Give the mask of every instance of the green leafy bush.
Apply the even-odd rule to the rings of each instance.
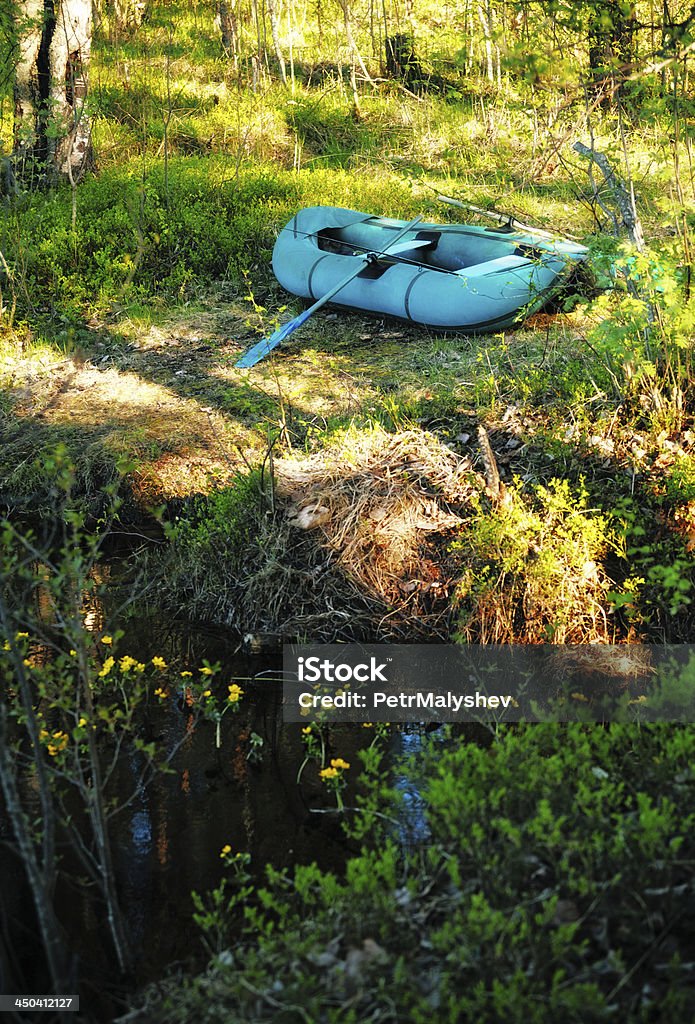
[[[606,518],[588,507],[588,494],[584,486],[574,493],[566,480],[553,479],[547,487],[537,486],[533,495],[525,495],[519,483],[507,490],[500,507],[479,514],[451,547],[462,570],[457,586],[460,637],[466,642],[499,643],[522,642],[576,643],[611,639],[605,611],[606,597],[610,583],[602,563],[612,543]]]
[[[236,901],[226,943],[203,974],[189,981],[174,980],[148,995],[147,1010],[133,1019],[176,1024],[204,1014],[208,1021],[300,1022],[307,1021],[491,1022],[549,1024],[560,1019],[580,1023],[616,1020],[629,1024],[670,1023],[690,1018],[695,1010],[689,910],[695,896],[689,865],[694,852],[695,794],[693,783],[694,732],[669,726],[589,728],[546,725],[500,729],[492,746],[430,738],[407,772],[426,809],[427,841],[406,854],[392,835],[350,859],[343,878],[307,865],[288,873],[269,870],[266,886]],[[381,811],[399,813],[382,795]],[[219,913],[212,924],[219,939]]]

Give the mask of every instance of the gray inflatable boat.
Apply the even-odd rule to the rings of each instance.
[[[408,222],[379,217],[344,208],[320,206],[300,210],[280,232],[273,251],[273,270],[280,284],[293,294],[316,301],[333,289],[370,252],[375,257],[330,300],[334,305],[395,317],[435,329],[468,332],[494,331],[510,326],[529,313],[542,307],[559,287],[573,267],[587,258],[587,249],[577,243],[505,228],[490,228],[456,224],[417,224],[388,252],[389,244]]]

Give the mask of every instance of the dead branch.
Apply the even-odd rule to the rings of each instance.
[[[639,252],[643,252],[645,247],[641,222],[637,213],[634,192],[631,182],[628,187],[613,169],[606,155],[601,153],[577,140],[573,146],[573,150],[597,165],[602,173],[611,196],[619,212],[622,223],[635,247]],[[609,212],[598,194],[598,190],[594,184],[596,202],[604,211]]]

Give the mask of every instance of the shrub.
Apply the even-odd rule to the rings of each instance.
[[[573,494],[567,482],[555,479],[546,487],[538,486],[530,498],[522,493],[518,485],[507,490],[501,507],[480,515],[451,547],[462,569],[457,588],[460,638],[466,642],[499,643],[524,642],[572,643],[611,639],[605,608],[610,582],[601,564],[611,542],[606,519],[587,507],[587,491],[583,488]]]
[[[304,1021],[495,1022],[546,1024],[562,1019],[579,1024],[609,1020],[640,1024],[688,1020],[694,1009],[689,909],[695,896],[688,866],[694,853],[695,791],[691,783],[695,733],[670,726],[592,728],[550,725],[502,729],[491,747],[429,739],[407,773],[421,795],[429,832],[428,841],[406,855],[393,836],[349,859],[344,877],[320,871],[315,865],[297,867],[292,875],[269,870],[265,887],[232,900],[224,948],[196,979],[176,979],[148,994],[147,1009],[129,1019],[175,1024],[202,1016],[209,1021]],[[398,814],[387,801],[380,808]]]

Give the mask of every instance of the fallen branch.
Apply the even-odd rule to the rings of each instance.
[[[478,439],[482,455],[486,481],[487,485],[486,492],[496,506],[499,504],[503,493],[497,463],[489,438],[488,434],[484,426],[478,425]]]
[[[640,220],[637,213],[633,187],[631,181],[628,187],[612,168],[607,156],[578,141],[572,147],[574,151],[597,165],[601,171],[613,199],[618,209],[622,223],[635,247],[640,252],[644,251],[644,236]],[[604,211],[609,213],[598,195],[598,191],[594,185],[596,200]],[[613,217],[614,223],[617,219]]]

